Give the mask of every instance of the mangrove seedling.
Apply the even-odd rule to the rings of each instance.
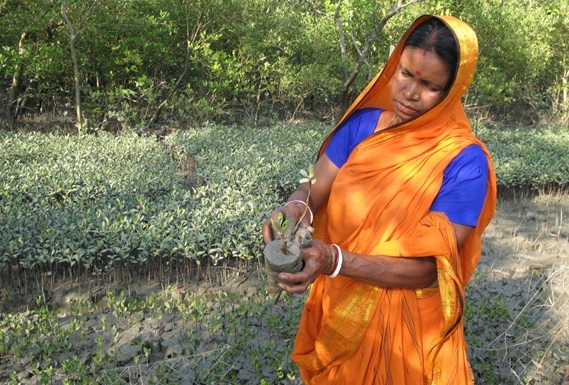
[[[311,164],[307,170],[301,170],[302,179],[299,180],[301,184],[308,183],[308,190],[304,209],[298,221],[296,221],[286,218],[283,212],[279,212],[276,219],[271,221],[275,239],[267,244],[264,250],[265,262],[271,291],[280,291],[277,285],[278,281],[277,276],[279,272],[285,272],[294,273],[301,270],[303,261],[300,255],[300,249],[309,246],[312,238],[313,228],[302,223],[302,222],[309,210],[308,202],[310,198],[311,188],[315,181],[314,174],[314,168]]]

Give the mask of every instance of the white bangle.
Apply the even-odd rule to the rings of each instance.
[[[313,215],[312,211],[305,201],[298,200],[291,200],[293,201],[288,201],[285,205],[285,207],[293,203],[299,203],[304,205],[307,209],[310,215],[310,222],[308,223],[312,224],[313,222]]]
[[[337,263],[336,267],[334,271],[331,275],[328,276],[331,278],[335,278],[339,273],[341,269],[343,261],[343,254],[341,248],[336,244],[332,244],[333,248],[334,246],[338,252],[338,256]]]

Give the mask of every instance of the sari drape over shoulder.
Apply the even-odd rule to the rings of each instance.
[[[496,202],[495,176],[488,150],[472,133],[461,100],[473,77],[478,52],[476,36],[470,27],[456,18],[439,17],[454,33],[460,48],[459,66],[454,83],[443,101],[425,114],[404,124],[375,133],[356,147],[335,179],[328,201],[317,213],[314,224],[316,237],[355,253],[401,257],[435,257],[438,271],[438,288],[420,290],[384,288],[341,276],[332,279],[322,275],[313,284],[303,313],[292,356],[306,384],[393,384],[397,385],[436,384],[451,385],[473,383],[473,376],[467,358],[463,329],[464,289],[474,271],[482,250],[482,233],[494,214]],[[441,186],[445,168],[460,151],[470,144],[479,144],[487,154],[490,169],[487,196],[477,225],[458,251],[453,226],[444,214],[430,211],[430,207]],[[422,22],[434,16],[427,15],[417,19],[404,36],[382,72],[373,79],[348,110],[339,125],[357,109],[368,107],[392,109],[389,86],[407,37]],[[319,154],[324,150],[334,130],[323,144]]]

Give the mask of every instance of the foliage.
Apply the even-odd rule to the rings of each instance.
[[[254,260],[260,253],[259,227],[267,213],[293,190],[297,172],[307,162],[309,155],[316,152],[315,146],[321,139],[322,131],[312,127],[299,128],[288,131],[280,127],[264,130],[230,128],[211,125],[174,134],[165,145],[151,138],[128,134],[118,137],[102,134],[98,136],[70,137],[29,134],[3,134],[1,181],[0,264],[5,267],[14,264],[26,269],[68,268],[73,275],[85,273],[102,274],[109,271],[121,271],[121,267],[160,269],[166,264],[190,262],[216,265],[234,258],[245,261]],[[193,171],[198,182],[186,190],[179,175],[179,163],[174,159],[183,159],[183,154],[193,154],[198,167]],[[285,146],[292,146],[289,150],[298,155],[291,158],[282,157]]]
[[[569,149],[569,130],[551,127],[528,129],[521,128],[505,129],[497,129],[484,127],[478,129],[476,133],[488,147],[493,157],[499,186],[507,190],[524,189],[538,190],[549,188],[569,188],[569,163],[566,155]]]
[[[157,241],[156,234],[165,229],[158,223],[169,224],[173,223],[172,212],[160,212],[165,207],[155,204],[170,193],[178,182],[177,167],[153,140],[126,135],[118,139],[110,135],[75,137],[28,135],[3,136],[2,158],[6,160],[2,167],[2,264],[13,262],[24,268],[32,268],[37,265],[65,263],[71,266],[78,264],[95,272],[121,262],[128,262],[128,256],[136,254],[139,262],[149,259],[160,245],[150,246]],[[159,222],[149,226],[147,216]]]
[[[111,116],[133,126],[144,126],[165,100],[163,117],[181,119],[191,122],[248,120],[260,125],[268,119],[293,118],[302,113],[321,119],[329,118],[339,103],[345,74],[357,63],[363,43],[394,2],[389,0],[343,2],[339,11],[346,38],[346,52],[340,53],[340,35],[334,19],[337,2],[258,0],[206,1],[163,1],[97,0],[89,17],[85,18],[85,8],[93,2],[66,0],[71,20],[83,29],[76,42],[86,119],[94,129]],[[357,92],[381,68],[389,52],[389,46],[395,44],[409,23],[422,13],[444,13],[461,17],[472,25],[478,34],[481,48],[478,71],[469,95],[469,102],[497,108],[521,102],[533,108],[562,112],[566,102],[568,50],[565,37],[568,30],[566,2],[489,1],[459,2],[451,0],[416,3],[390,20],[381,37],[372,47],[360,75],[354,84]],[[0,20],[4,27],[0,39],[0,86],[4,93],[14,92],[19,111],[34,113],[71,111],[73,83],[68,37],[59,11],[63,0],[9,0],[0,4]],[[15,78],[21,81],[20,86],[12,87]]]
[[[277,126],[259,129],[206,125],[199,128],[176,132],[164,142],[130,133],[117,137],[108,134],[90,135],[83,137],[28,134],[2,134],[1,158],[5,160],[1,166],[0,264],[4,267],[17,265],[24,269],[66,268],[73,274],[101,274],[128,268],[154,271],[166,263],[174,270],[177,262],[217,265],[231,260],[254,261],[261,253],[260,226],[269,212],[296,188],[298,170],[313,162],[318,146],[328,130],[324,125],[302,126]],[[475,131],[492,152],[500,189],[521,189],[567,188],[569,184],[569,164],[565,155],[569,146],[569,131],[557,129],[523,130],[497,130],[481,127]],[[190,155],[195,158],[194,183],[186,187],[179,173],[182,161]]]

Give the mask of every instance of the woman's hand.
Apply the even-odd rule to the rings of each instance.
[[[285,206],[278,207],[277,209],[273,210],[269,219],[263,223],[262,228],[262,232],[265,245],[270,242],[274,239],[274,236],[271,222],[277,220],[278,214],[281,213],[284,215],[285,219],[289,219],[291,222],[290,231],[292,229],[302,215],[304,211],[305,206],[299,203],[292,203]],[[302,221],[306,226],[310,225],[309,215],[305,215]]]
[[[296,294],[305,292],[312,283],[322,274],[330,274],[334,263],[334,252],[331,245],[322,242],[318,240],[313,239],[310,247],[301,249],[301,256],[304,261],[304,267],[299,273],[281,273],[277,276],[280,282],[279,287],[290,294]]]
[[[288,198],[289,201],[298,200],[306,202],[307,198],[307,191],[311,191],[309,204],[313,214],[316,214],[323,203],[328,199],[331,189],[332,184],[340,169],[330,160],[326,154],[323,154],[318,160],[314,166],[314,174],[315,182],[310,188],[307,182],[301,183],[297,189]],[[271,219],[276,220],[279,212],[282,212],[286,219],[291,219],[291,225],[299,219],[304,209],[304,205],[299,203],[292,203],[285,207],[282,206],[274,210],[271,214]],[[274,239],[270,219],[263,224],[262,229],[263,237],[265,245]],[[309,215],[306,215],[302,222],[309,226]]]

